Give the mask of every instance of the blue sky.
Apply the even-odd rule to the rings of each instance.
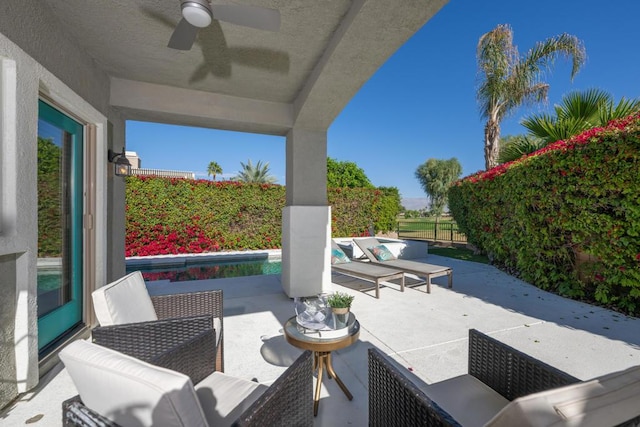
[[[636,23],[640,12],[640,2],[633,0],[617,0],[604,3],[592,0],[538,0],[534,2],[507,0],[451,0],[448,4],[386,62],[361,89],[336,119],[328,131],[328,155],[339,160],[356,162],[376,186],[396,186],[404,198],[426,197],[414,175],[415,169],[429,158],[448,159],[455,156],[463,166],[463,176],[484,169],[483,140],[484,121],[480,118],[475,97],[476,71],[475,49],[480,36],[502,23],[510,24],[514,32],[514,42],[523,54],[537,42],[564,32],[575,35],[584,42],[588,60],[574,80],[570,82],[570,63],[560,58],[545,79],[550,85],[549,104],[520,109],[502,123],[502,135],[525,133],[519,121],[530,113],[549,109],[570,91],[598,88],[610,93],[616,98],[640,98],[640,26]],[[281,184],[285,184],[285,138],[279,137],[137,122],[127,122],[127,150],[136,151],[142,159],[143,167],[193,171],[201,178],[206,178],[207,164],[213,160],[220,164],[226,177],[234,176],[246,160],[269,162],[271,171]]]

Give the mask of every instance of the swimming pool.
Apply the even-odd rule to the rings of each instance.
[[[249,276],[272,274],[281,274],[281,259],[266,258],[262,259],[226,259],[222,257],[213,257],[205,260],[180,258],[175,260],[166,259],[161,262],[154,262],[145,264],[143,260],[138,260],[134,263],[127,261],[126,272],[141,271],[145,281],[169,280],[175,282]]]

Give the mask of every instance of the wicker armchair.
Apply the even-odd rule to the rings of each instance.
[[[224,342],[223,295],[222,290],[216,290],[156,296],[149,296],[141,272],[133,272],[93,292],[94,309],[102,328],[107,329],[126,324],[137,324],[143,321],[176,319],[195,316],[210,316],[213,320],[216,331],[217,343],[214,347],[216,356],[216,370],[224,373]],[[128,333],[135,334],[136,327],[132,326]],[[126,329],[117,329],[122,332]]]
[[[313,426],[313,395],[312,352],[306,351],[271,385],[240,416],[232,425],[237,426]],[[158,366],[182,372],[189,376],[194,385],[214,372],[215,362],[212,351],[208,351],[215,342],[215,332],[210,325],[210,320],[205,317],[191,318],[187,323],[199,324],[187,331],[194,335],[186,341],[179,342],[176,346],[168,344],[164,350],[162,345],[150,346],[142,351],[149,362]],[[63,426],[94,426],[117,427],[117,424],[85,406],[78,395],[62,403]],[[181,322],[172,320],[167,323],[161,322],[149,322],[149,327],[162,329],[164,327],[180,329],[185,326],[176,326]],[[200,325],[204,330],[195,332]]]
[[[224,328],[223,305],[223,290],[206,291],[157,296],[151,296],[151,300],[155,309],[159,319],[171,319],[195,316],[207,315],[219,319],[219,328],[216,329],[216,334],[218,345],[216,348],[216,371],[224,372]]]
[[[458,422],[437,403],[432,400],[417,383],[416,378],[405,369],[401,369],[379,350],[372,347],[369,351],[368,373],[369,381],[369,422],[371,426],[460,426]],[[498,341],[472,328],[469,332],[469,374],[478,379],[508,400],[540,391],[579,382],[580,380]]]

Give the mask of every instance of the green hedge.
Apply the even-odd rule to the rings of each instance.
[[[566,141],[558,141],[522,159],[464,178],[451,187],[449,194],[449,206],[454,217],[470,243],[489,255],[493,262],[519,274],[523,279],[543,289],[616,307],[632,314],[640,314],[640,113],[624,119],[612,122],[605,128],[592,129]],[[591,261],[582,264],[576,261],[586,257]]]
[[[281,244],[282,210],[285,205],[285,187],[271,184],[246,184],[228,181],[223,182],[131,176],[126,179],[126,256],[137,256],[275,248],[279,248]],[[366,235],[370,226],[381,222],[380,218],[390,215],[387,211],[392,204],[387,199],[393,195],[387,196],[381,190],[365,188],[337,188],[328,190],[328,201],[332,208],[332,235],[337,236],[357,236]]]

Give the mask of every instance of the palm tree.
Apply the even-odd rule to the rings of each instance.
[[[616,105],[611,94],[599,89],[592,89],[581,92],[572,92],[562,97],[561,105],[554,105],[555,117],[547,113],[534,114],[524,120],[520,123],[528,129],[530,134],[542,139],[546,144],[567,139],[588,129],[598,126],[605,126],[609,121],[627,116],[636,111],[640,110],[640,99],[630,100],[623,97]]]
[[[216,177],[216,175],[221,174],[222,174],[223,171],[221,167],[217,162],[213,161],[211,161],[208,166],[207,172],[208,176],[212,176],[214,181],[215,181]]]
[[[254,166],[249,158],[247,165],[241,162],[242,170],[234,179],[234,180],[247,183],[274,183],[278,180],[275,176],[269,175],[269,162],[263,163],[260,161]]]
[[[549,85],[539,80],[559,55],[572,58],[572,67],[571,78],[573,78],[585,61],[586,53],[581,41],[572,35],[562,34],[537,43],[525,56],[521,57],[516,46],[513,45],[513,31],[509,25],[503,24],[480,37],[477,49],[477,56],[480,79],[480,84],[477,91],[477,98],[480,105],[481,116],[487,120],[484,131],[485,153],[485,165],[487,169],[496,166],[499,152],[500,130],[500,123],[507,115],[523,104],[546,101]]]

